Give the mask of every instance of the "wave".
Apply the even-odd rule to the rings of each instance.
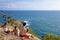
[[[27,24],[25,25],[28,26],[30,25],[29,22],[29,21],[23,21]]]

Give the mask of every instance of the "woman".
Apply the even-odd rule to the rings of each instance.
[[[27,24],[24,22],[23,21],[20,27],[20,36],[23,38],[30,38],[31,34],[28,33],[28,27],[27,29],[25,25]]]

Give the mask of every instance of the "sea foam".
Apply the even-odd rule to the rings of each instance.
[[[29,21],[23,21],[27,24],[25,25],[28,26],[30,25],[29,22]]]

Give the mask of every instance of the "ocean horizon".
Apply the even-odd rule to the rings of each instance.
[[[32,28],[36,34],[37,35],[39,35],[41,37],[47,34],[51,34],[55,35],[60,36],[60,11],[22,11],[24,10],[20,11],[10,11],[4,10],[4,14],[5,13],[9,15],[13,16],[13,18],[19,20],[28,22],[27,23],[28,27]],[[0,22],[4,23],[3,22],[2,17],[2,14],[0,14]]]

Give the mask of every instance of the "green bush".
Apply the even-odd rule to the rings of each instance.
[[[41,39],[43,40],[60,40],[60,37],[59,36],[51,35],[53,34],[48,34]]]

